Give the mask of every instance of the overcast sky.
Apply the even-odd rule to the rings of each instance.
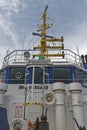
[[[47,11],[50,19],[48,22],[53,25],[49,32],[50,34],[51,35],[57,37],[63,36],[64,38],[64,42],[65,48],[69,47],[67,48],[74,50],[72,51],[77,51],[76,47],[77,48],[78,46],[80,54],[86,54],[87,52],[87,0],[0,0],[0,61],[5,55],[7,50],[11,51],[15,49],[21,49],[32,48],[33,45],[37,46],[37,37],[33,36],[32,37],[32,32],[36,32],[38,23],[40,23],[40,19],[44,10],[45,6],[48,5],[48,9]],[[1,66],[1,62],[0,64]]]

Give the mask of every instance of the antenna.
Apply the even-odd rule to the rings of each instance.
[[[38,50],[41,52],[38,54],[34,54],[33,57],[38,57],[42,56],[46,58],[51,57],[57,57],[62,56],[64,59],[64,53],[63,50],[61,54],[60,52],[56,54],[52,53],[53,54],[48,53],[49,50],[55,50],[56,48],[57,52],[59,49],[59,51],[64,49],[64,47],[63,40],[64,42],[63,37],[62,35],[61,38],[55,38],[52,36],[47,35],[47,29],[51,28],[52,26],[52,24],[47,24],[47,13],[48,5],[46,5],[46,6],[43,13],[41,18],[42,22],[42,24],[37,27],[40,28],[36,31],[41,33],[31,33],[34,35],[41,37],[40,44],[39,46],[35,47],[34,46],[34,50]],[[53,46],[54,45],[48,46],[47,42],[61,42],[61,45]]]

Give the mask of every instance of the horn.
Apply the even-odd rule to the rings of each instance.
[[[45,93],[44,100],[45,104],[50,105],[54,104],[55,102],[55,98],[53,94],[51,93],[47,93],[46,95]]]

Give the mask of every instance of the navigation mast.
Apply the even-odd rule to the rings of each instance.
[[[38,33],[31,33],[34,35],[40,36],[41,37],[40,44],[39,46],[34,47],[34,50],[38,50],[41,52],[39,54],[35,54],[32,56],[36,57],[43,56],[47,58],[50,57],[55,57],[62,56],[64,59],[64,54],[63,50],[62,53],[52,54],[54,53],[50,54],[48,52],[48,48],[50,50],[57,49],[57,52],[59,49],[59,51],[64,49],[63,38],[63,36],[60,37],[62,38],[55,38],[52,36],[47,35],[47,29],[49,29],[52,25],[51,24],[47,24],[47,13],[48,5],[46,5],[45,9],[41,18],[42,22],[42,24],[38,26],[40,28],[36,31],[39,32],[40,32],[40,34]],[[50,45],[52,46],[47,45],[47,42],[61,42],[61,45],[56,45],[58,46]]]

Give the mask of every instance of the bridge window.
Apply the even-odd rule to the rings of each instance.
[[[70,71],[70,69],[66,67],[67,68],[59,67],[53,67],[52,70],[52,80],[53,82],[60,81],[67,83],[70,82],[71,78]]]
[[[77,81],[83,84],[83,82],[87,81],[87,72],[85,72],[82,70],[80,70],[76,69],[75,72],[76,77],[76,81]]]
[[[43,69],[38,67],[35,68],[34,79],[34,83],[43,83]]]
[[[48,72],[48,68],[44,68],[44,71],[43,69],[39,67],[35,67],[34,80],[35,85],[36,84],[39,83],[37,84],[41,83],[42,85],[43,82],[46,83],[48,82],[48,76],[45,74]],[[43,78],[44,75],[44,80]]]
[[[13,68],[14,67],[10,68],[10,72],[9,76],[10,80],[10,83],[18,83],[16,84],[20,83],[24,83],[25,77],[25,68],[23,67],[15,67]]]

